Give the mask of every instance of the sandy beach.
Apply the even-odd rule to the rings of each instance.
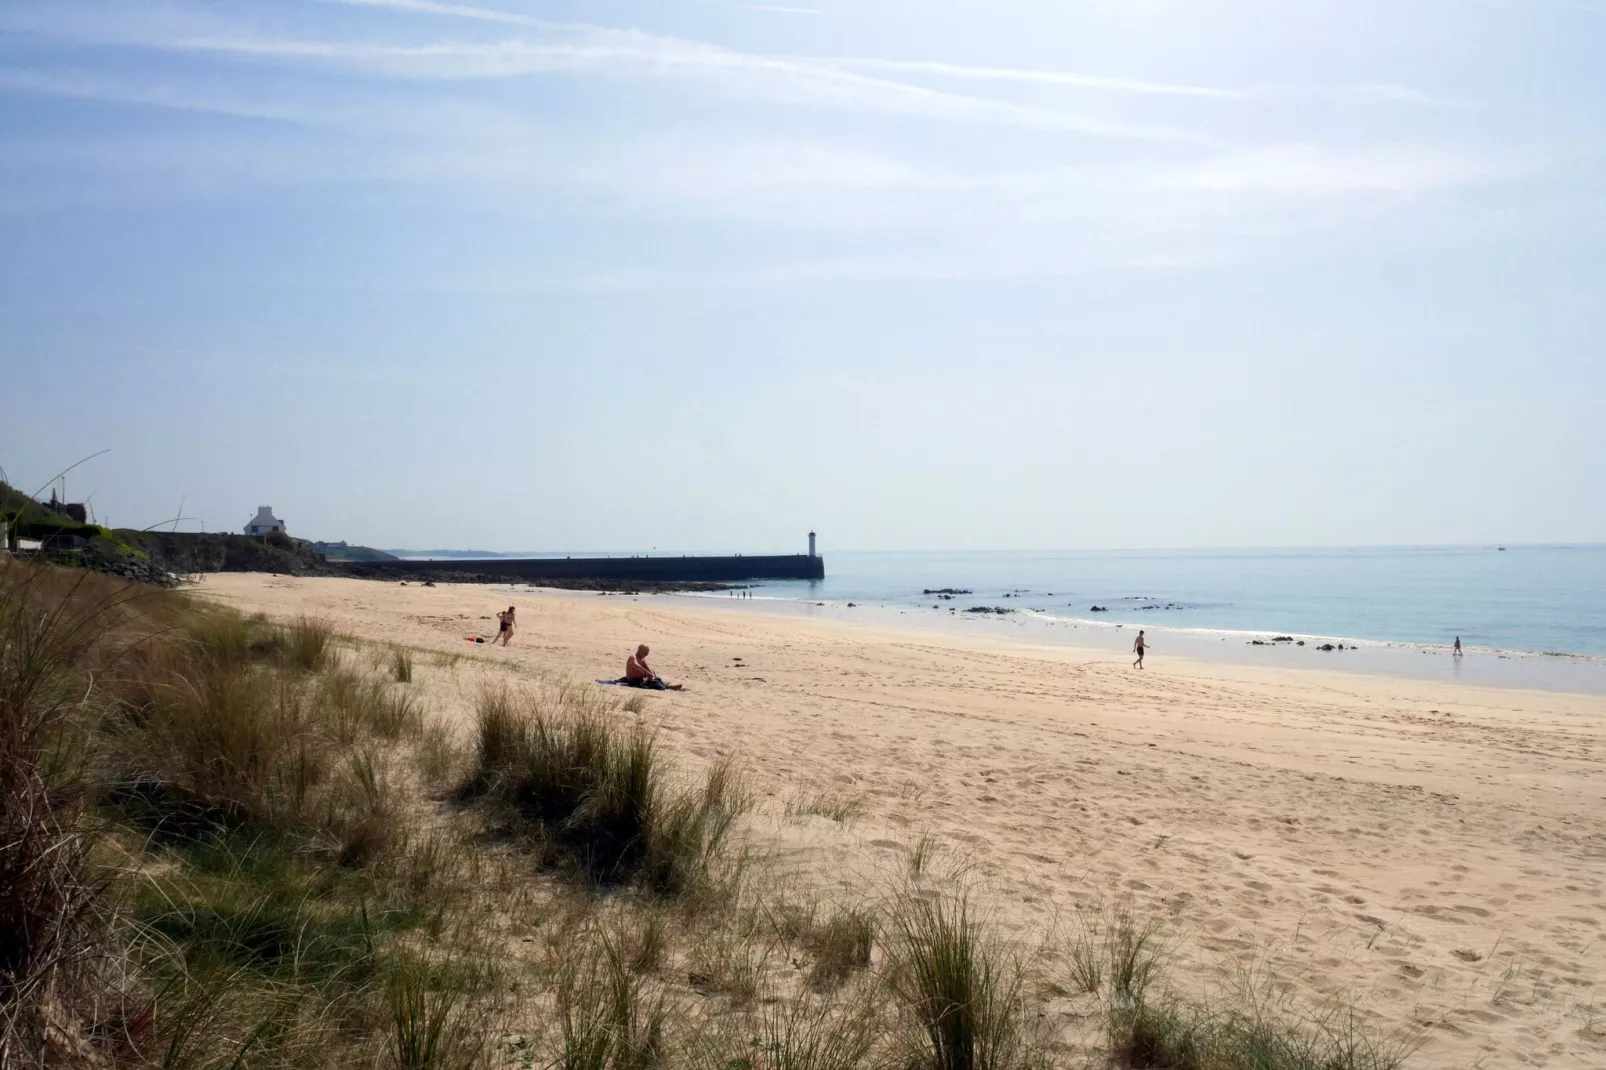
[[[1317,1007],[1346,1000],[1386,1029],[1423,1035],[1414,1065],[1429,1067],[1602,1067],[1606,1055],[1606,698],[1152,656],[1145,672],[1130,669],[1130,656],[933,626],[815,620],[673,599],[315,579],[215,573],[201,581],[202,594],[250,612],[323,617],[348,636],[467,656],[460,668],[420,669],[432,709],[467,724],[475,677],[543,673],[585,682],[617,676],[636,642],[651,644],[654,667],[688,691],[647,697],[646,714],[687,767],[735,752],[766,799],[753,833],[771,837],[780,863],[819,887],[874,885],[926,834],[967,863],[997,923],[1032,944],[1081,905],[1131,898],[1141,911],[1170,919],[1183,974],[1205,987],[1258,971],[1285,993]],[[783,819],[787,801],[822,791],[861,802],[865,816],[850,823]],[[515,602],[519,631],[507,650],[463,641],[495,632],[494,613]]]

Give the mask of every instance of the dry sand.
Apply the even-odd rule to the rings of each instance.
[[[1412,1064],[1427,1067],[1606,1067],[1606,698],[1153,658],[1143,673],[1115,654],[990,639],[963,632],[811,620],[673,599],[418,585],[229,574],[206,577],[202,591],[247,611],[327,617],[344,634],[475,657],[464,673],[420,666],[436,709],[467,721],[470,678],[488,662],[582,680],[618,676],[634,643],[651,643],[655,668],[691,690],[649,697],[647,713],[687,766],[735,751],[754,776],[782,863],[820,886],[858,887],[897,872],[924,832],[969,862],[998,924],[1030,942],[1078,905],[1132,897],[1141,910],[1172,919],[1184,972],[1202,986],[1253,970],[1312,1005],[1351,1001],[1388,1030],[1418,1030],[1426,1040]],[[820,817],[784,821],[785,803],[819,791],[862,800],[865,817],[844,826]],[[520,628],[510,649],[467,644],[462,637],[494,631],[494,613],[514,600]]]

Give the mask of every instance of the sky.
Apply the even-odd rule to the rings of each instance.
[[[1606,0],[651,0],[0,0],[0,469],[27,491],[90,452],[109,450],[66,476],[66,493],[115,526],[237,530],[268,503],[295,535],[389,547],[564,551],[793,552],[817,529],[822,551],[1606,542]]]

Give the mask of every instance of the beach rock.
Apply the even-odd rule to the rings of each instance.
[[[1334,645],[1330,643],[1325,643],[1316,648],[1317,649],[1323,651],[1332,651],[1336,649]]]
[[[968,589],[942,588],[940,589],[925,589],[922,593],[928,595],[954,596],[955,595],[968,595],[974,592]]]
[[[1276,643],[1285,643],[1294,641],[1292,636],[1277,636],[1272,639],[1271,642]]]
[[[1094,604],[1090,607],[1089,612],[1108,612],[1107,607]]]

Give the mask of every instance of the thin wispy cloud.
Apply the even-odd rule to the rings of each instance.
[[[229,54],[258,58],[330,63],[391,77],[473,80],[552,74],[579,74],[705,81],[739,99],[762,99],[953,122],[980,122],[1117,139],[1209,143],[1209,135],[1181,128],[1108,119],[1067,110],[1038,108],[1001,100],[958,94],[859,74],[810,61],[743,53],[708,45],[628,31],[605,31],[601,40],[545,43],[510,40],[491,43],[442,42],[418,46],[287,39],[181,37],[159,38],[119,37],[120,42],[169,51]],[[344,3],[399,3],[403,0],[339,0]]]
[[[1439,97],[1384,80],[1331,89],[1142,78],[1022,66],[760,53],[650,31],[604,27],[440,0],[329,0],[303,8],[336,12],[335,20],[282,19],[274,4],[219,9],[177,0],[151,20],[87,1],[0,15],[0,32],[19,29],[53,45],[30,63],[0,66],[0,91],[223,116],[298,129],[270,136],[242,127],[227,153],[206,142],[213,130],[168,129],[159,143],[126,139],[112,152],[20,145],[5,160],[14,175],[82,172],[58,188],[86,196],[159,195],[163,187],[223,193],[298,182],[407,188],[525,220],[677,221],[791,243],[803,236],[831,247],[786,261],[766,254],[752,270],[767,282],[1009,276],[1090,270],[1097,265],[1177,266],[1250,255],[1349,220],[1372,219],[1441,194],[1510,180],[1513,168],[1491,166],[1474,145],[1358,140],[1324,146],[1303,125],[1316,97],[1414,105],[1443,103]],[[600,102],[604,122],[576,122],[541,105],[547,84],[561,77],[578,100]],[[1421,115],[1414,108],[1355,107],[1357,116]],[[1023,103],[999,92],[1016,85],[1046,90]],[[872,116],[875,124],[843,122],[833,111]],[[743,278],[747,268],[704,269]]]
[[[176,88],[172,84],[130,80],[83,71],[42,72],[33,70],[0,68],[0,90],[33,95],[89,100],[130,106],[160,108],[210,113],[248,119],[295,123],[327,121],[327,116],[314,109],[288,106],[237,93],[199,94],[188,88]]]
[[[355,7],[384,8],[415,13],[550,30],[591,30],[597,28],[586,24],[567,23],[472,5],[438,2],[434,0],[327,0],[327,2]]]
[[[425,0],[326,0],[337,5],[518,27],[548,35],[548,40],[509,39],[491,42],[432,41],[420,44],[287,38],[150,33],[138,21],[115,26],[93,20],[76,22],[67,32],[76,37],[155,49],[337,65],[379,76],[424,79],[490,79],[562,74],[695,81],[737,100],[767,100],[951,122],[981,123],[1074,133],[1101,138],[1204,144],[1216,140],[1200,129],[1147,122],[954,92],[864,72],[942,79],[1029,84],[1111,93],[1242,101],[1269,92],[1072,72],[872,58],[821,58],[753,53],[661,34],[552,20],[480,6]],[[1355,93],[1402,101],[1424,102],[1435,99],[1406,86],[1361,86]],[[36,33],[50,25],[34,16]]]
[[[1306,95],[1368,97],[1405,103],[1446,104],[1446,98],[1408,86],[1385,84],[1367,84],[1334,88],[1269,85],[1241,88],[1208,86],[1099,74],[1014,67],[950,63],[938,61],[857,57],[770,56],[718,49],[727,65],[737,56],[759,65],[783,64],[822,71],[849,69],[972,80],[1023,83],[1107,92],[1238,100],[1277,95]],[[446,3],[435,0],[329,0],[335,3],[375,7],[572,33],[593,34],[627,33],[638,39],[650,38],[671,51],[688,48],[703,50],[717,47],[634,31],[621,31],[586,23],[552,21],[481,6]],[[818,10],[777,5],[745,5],[748,9],[801,14],[818,14]]]
[[[1080,73],[1024,68],[981,66],[925,61],[861,58],[834,58],[820,61],[837,67],[968,80],[1025,83],[1038,85],[1121,93],[1209,98],[1226,100],[1245,99],[1253,95],[1252,91],[1160,82]]]
[[[1407,86],[1387,84],[1363,84],[1336,88],[1282,84],[1236,88],[1166,82],[1086,73],[1029,68],[970,65],[928,61],[866,58],[830,58],[817,61],[842,68],[959,80],[1011,83],[1106,93],[1198,98],[1226,101],[1248,101],[1256,99],[1314,97],[1365,99],[1422,105],[1446,105],[1454,102],[1449,98]]]

